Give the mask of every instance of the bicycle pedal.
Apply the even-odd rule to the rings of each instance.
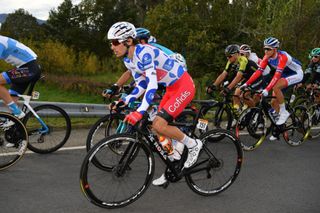
[[[163,187],[165,189],[168,187],[170,182],[168,181],[161,185],[161,187]]]

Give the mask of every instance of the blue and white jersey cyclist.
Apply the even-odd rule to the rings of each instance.
[[[159,84],[166,86],[166,91],[159,105],[159,111],[153,122],[152,127],[158,134],[167,138],[175,139],[179,144],[183,144],[187,146],[189,153],[187,159],[184,164],[185,169],[191,167],[197,160],[202,146],[202,142],[189,137],[176,127],[167,124],[177,117],[192,100],[195,94],[195,87],[192,79],[188,72],[181,65],[158,48],[148,44],[138,44],[136,37],[136,30],[133,24],[126,22],[117,22],[108,30],[108,38],[111,42],[111,48],[117,57],[124,57],[124,63],[131,72],[136,82],[136,87],[124,100],[117,102],[112,106],[118,107],[121,105],[129,103],[144,94],[141,106],[135,111],[126,116],[125,121],[133,125],[143,118],[141,117],[146,111],[151,102]],[[165,176],[162,176],[152,183],[155,185],[160,185],[166,182]]]
[[[5,61],[15,67],[15,68],[1,73],[0,78],[0,98],[6,103],[13,114],[19,118],[23,118],[24,114],[18,107],[15,102],[19,99],[16,97],[11,97],[11,95],[23,94],[29,85],[32,81],[36,81],[40,76],[40,69],[36,61],[37,55],[28,47],[18,41],[11,38],[0,35],[0,59]],[[10,84],[11,86],[9,91],[3,86],[6,84]]]
[[[168,48],[158,43],[155,37],[150,35],[150,31],[148,29],[144,28],[137,28],[136,30],[137,34],[136,38],[140,40],[140,41],[142,40],[146,41],[145,43],[147,43],[151,45],[160,49],[161,50],[171,58],[178,62],[181,65],[187,70],[186,60],[185,59],[180,53],[174,52]],[[140,42],[140,43],[145,44],[141,42]]]
[[[124,101],[127,103],[134,101],[138,97],[140,97],[145,91],[146,93],[143,99],[141,105],[137,111],[144,113],[152,101],[155,93],[157,89],[157,83],[166,87],[173,85],[186,71],[181,65],[167,55],[162,51],[155,47],[151,45],[145,45],[137,44],[136,48],[132,59],[124,58],[124,64],[131,72],[136,84],[136,86],[132,93],[126,97],[125,97]]]

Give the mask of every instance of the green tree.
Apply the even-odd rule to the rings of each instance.
[[[23,9],[18,9],[13,13],[9,14],[4,23],[2,24],[0,33],[16,39],[27,38],[32,38],[36,40],[42,39],[44,38],[46,34],[45,29],[40,26],[37,22],[36,18]]]

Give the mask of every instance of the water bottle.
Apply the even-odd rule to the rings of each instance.
[[[296,97],[294,94],[292,94],[290,99],[290,103],[293,103]]]
[[[169,159],[172,161],[174,160],[172,155],[174,154],[174,150],[172,144],[172,142],[170,138],[167,138],[163,136],[160,136],[159,139],[159,141],[163,148],[167,153]]]

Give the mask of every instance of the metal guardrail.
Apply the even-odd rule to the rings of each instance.
[[[107,105],[105,104],[100,104],[80,103],[76,103],[56,102],[34,101],[31,101],[30,104],[33,107],[40,105],[46,104],[50,104],[55,105],[60,107],[66,111],[70,117],[101,117],[107,114],[109,110]],[[0,111],[4,111],[8,112],[9,111],[2,101],[0,101]],[[22,104],[22,101],[18,103]]]

